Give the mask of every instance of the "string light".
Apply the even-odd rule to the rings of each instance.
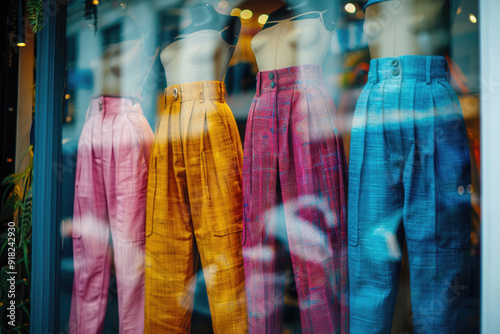
[[[471,22],[475,24],[476,22],[477,24],[477,19],[475,15],[471,14],[469,14],[469,18]]]

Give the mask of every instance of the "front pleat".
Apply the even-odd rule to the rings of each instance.
[[[165,223],[164,218],[164,212],[168,213],[168,202],[167,198],[169,191],[169,184],[168,180],[169,168],[169,156],[172,144],[170,127],[173,117],[173,104],[166,104],[164,112],[160,119],[158,126],[156,145],[154,151],[154,160],[150,160],[153,164],[154,179],[153,200],[153,224],[157,222],[159,216],[162,216],[161,223]],[[167,180],[162,185],[158,184],[158,181],[163,179]],[[167,177],[158,177],[163,175]]]
[[[188,102],[178,102],[173,105],[172,121],[170,123],[170,130],[172,135],[171,140],[173,161],[172,162],[175,180],[177,187],[177,198],[183,206],[183,212],[184,210],[184,205],[190,202],[187,193],[182,186],[185,184],[186,174],[186,161],[185,156],[189,156],[186,150],[189,150],[189,135],[187,129],[189,130],[192,111],[194,107],[194,101]]]
[[[405,91],[411,92],[413,94],[413,98],[411,100],[412,104],[411,113],[412,129],[410,129],[411,133],[413,134],[413,138],[414,154],[421,154],[417,152],[419,145],[418,141],[419,139],[417,131],[417,124],[421,121],[421,117],[427,117],[427,111],[424,112],[422,116],[419,117],[421,110],[417,111],[416,108],[417,105],[415,100],[417,96],[430,96],[428,95],[418,95],[418,90],[417,79],[411,82],[412,86]]]
[[[94,116],[94,120],[91,134],[89,143],[90,147],[89,146],[91,156],[90,161],[94,162],[98,160],[98,154],[96,153],[96,149],[100,149],[102,145],[97,145],[94,139],[97,138],[95,132],[98,131],[102,133],[102,129],[103,117],[101,116]],[[88,171],[92,173],[92,179],[95,184],[95,179],[96,174],[95,169],[102,168],[102,159],[101,160],[101,166],[95,163],[91,164],[92,171]],[[93,193],[94,198],[99,198],[96,192],[99,187],[92,186]],[[102,150],[100,156],[102,157]]]
[[[228,145],[233,143],[227,141],[229,137],[226,127],[223,123],[222,119],[218,113],[217,107],[214,103],[210,101],[205,101],[203,108],[203,119],[205,123],[208,130],[207,133],[210,145],[210,149],[216,152],[218,152],[222,149],[226,150]]]
[[[196,131],[196,126],[200,122],[195,118],[200,117],[199,111],[194,111],[196,102],[193,101],[189,102],[182,102],[179,114],[180,122],[179,144],[180,142],[182,149],[184,162],[186,156],[189,156],[190,152],[188,152],[189,148],[189,144],[191,140],[196,140],[201,137],[199,133],[192,133],[193,130]]]
[[[436,128],[436,122],[443,121],[437,118],[440,117],[438,107],[438,97],[445,96],[442,94],[436,94],[434,90],[435,85],[426,85],[427,94],[422,96],[429,96],[430,100],[428,104],[432,111],[428,116],[433,118],[429,121],[430,127],[427,133],[432,134],[432,140],[430,141],[432,146],[429,151],[431,152],[431,158],[430,162],[432,165],[432,170],[435,172],[431,175],[427,175],[432,179],[430,181],[434,183],[434,201],[432,201],[434,208],[429,208],[430,212],[434,212],[435,218],[434,234],[436,245],[440,244],[439,236],[440,228],[439,224],[441,221],[440,215],[442,211],[440,205],[441,200],[439,197],[441,193],[439,181],[440,177],[435,174],[440,169],[436,165],[436,140],[441,140],[435,136],[438,135]]]
[[[329,121],[328,123],[329,127],[325,135],[330,136],[331,134],[331,140],[328,136],[328,143],[334,145],[334,147],[327,146],[328,154],[332,154],[331,149],[335,150],[336,166],[329,166],[329,167],[338,171],[338,173],[332,173],[333,183],[329,185],[328,189],[337,189],[334,193],[339,196],[339,201],[335,200],[336,206],[335,219],[334,223],[335,225],[340,222],[344,222],[346,219],[346,196],[347,188],[344,183],[347,179],[346,166],[346,160],[342,138],[337,129],[338,123],[337,121],[335,104],[332,97],[323,89],[321,89],[323,100],[327,102],[328,109],[326,113]],[[343,241],[339,241],[340,244]]]
[[[395,136],[394,129],[390,129],[396,124],[400,125],[400,117],[399,112],[396,112],[394,106],[385,106],[396,98],[392,95],[387,98],[385,87],[387,81],[384,81],[378,85],[382,88],[380,94],[375,98],[379,99],[380,108],[380,112],[379,123],[376,122],[372,125],[368,125],[366,126],[381,127],[380,132],[382,133],[385,147],[393,148],[394,139],[390,138]],[[397,92],[389,91],[388,94],[390,93],[397,94],[398,102],[400,97],[400,91]],[[367,121],[367,124],[371,124],[373,122]],[[399,107],[399,102],[396,106]]]
[[[131,154],[131,148],[124,152],[125,154],[121,155],[122,152],[115,152],[116,147],[119,151],[124,142],[125,143],[130,142],[131,146],[132,133],[129,125],[128,129],[128,133],[119,130],[121,127],[123,131],[124,126],[123,122],[121,123],[123,114],[113,114],[112,117],[110,129],[111,135],[111,143],[108,143],[110,146],[109,162],[110,166],[115,166],[114,171],[114,180],[106,180],[106,176],[104,181],[108,181],[108,184],[115,186],[122,167],[124,166],[119,166],[123,163],[123,159],[127,159],[129,163],[133,163],[133,159],[125,156],[127,154]],[[127,170],[132,170],[131,166],[127,166]],[[128,136],[128,138],[123,138],[124,134]],[[121,157],[121,162],[116,160]],[[113,201],[118,201],[121,199],[118,198]],[[117,127],[116,123],[120,124]],[[117,120],[120,116],[120,118],[117,122]]]
[[[321,196],[321,191],[317,177],[314,164],[321,161],[322,149],[323,145],[328,146],[329,138],[311,138],[311,132],[313,136],[319,127],[321,136],[325,135],[324,129],[325,124],[316,124],[315,120],[315,116],[321,116],[326,112],[323,98],[320,102],[316,94],[312,94],[310,90],[316,90],[315,88],[308,85],[305,91],[306,104],[303,131],[303,140],[300,144],[307,144],[309,148],[308,153],[301,157],[303,164],[302,166],[296,166],[296,170],[302,167],[301,174],[307,173],[305,175],[312,178],[299,183],[299,179],[296,184],[310,184],[312,181],[314,189],[307,189],[305,195]],[[307,274],[307,280],[301,279],[300,284],[306,283],[308,284],[300,287],[306,291],[311,291],[318,284],[311,280],[314,278],[313,274],[316,259],[310,257],[314,254],[303,242],[304,238],[300,238],[301,246],[301,253],[306,258]],[[319,220],[316,225],[312,222],[306,222],[310,224],[309,228],[314,229],[325,240],[330,236],[330,232],[321,230],[321,224]],[[318,323],[311,318],[310,324],[303,324],[302,327],[314,330],[313,324]],[[316,147],[316,143],[322,143],[318,145],[319,152],[312,152]],[[307,299],[307,303],[312,303],[309,293]],[[298,235],[303,236],[304,234],[300,228]],[[314,162],[312,158],[313,154],[317,155]],[[319,197],[314,200],[319,202]],[[311,316],[316,315],[312,311]],[[297,193],[302,193],[299,189]],[[329,245],[326,241],[325,245]],[[307,158],[307,161],[302,160]],[[301,226],[301,224],[296,225]]]

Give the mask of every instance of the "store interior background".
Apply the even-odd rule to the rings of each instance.
[[[141,25],[157,33],[155,38],[149,38],[147,47],[160,47],[160,52],[189,22],[189,7],[198,1],[153,0],[149,1],[132,0],[128,1],[101,0],[98,5],[97,31],[94,21],[83,18],[84,6],[82,2],[73,0],[68,3],[67,32],[67,81],[63,135],[63,164],[62,231],[63,235],[61,256],[60,291],[60,330],[67,333],[73,277],[72,240],[68,227],[72,219],[77,144],[94,86],[90,62],[101,55],[104,46],[118,42],[132,27],[130,21],[122,19],[126,16],[134,16]],[[480,145],[479,140],[479,67],[478,0],[462,0],[453,24],[451,46],[448,56],[452,75],[451,82],[459,97],[466,122],[472,163],[473,191],[473,221],[471,263],[471,281],[470,308],[467,333],[479,333],[479,227],[480,219],[479,178]],[[322,67],[325,82],[336,103],[346,150],[348,157],[351,120],[357,99],[366,81],[370,57],[363,31],[364,15],[362,9],[366,1],[339,1],[340,16],[330,48]],[[250,45],[251,39],[262,27],[267,14],[280,7],[283,3],[277,0],[262,0],[234,1],[214,1],[216,9],[222,12],[241,16],[242,26],[238,44],[226,77],[229,98],[227,102],[233,112],[242,136],[244,133],[246,120],[255,91],[255,76],[258,70]],[[161,62],[157,59],[143,90],[143,109],[151,127],[155,129],[156,114],[163,106],[163,89],[167,86]],[[403,259],[403,275],[401,280],[392,333],[412,333],[408,274],[406,261]],[[195,305],[192,323],[192,333],[211,333],[211,322],[201,270],[197,278]],[[286,295],[285,333],[300,333],[300,323],[292,277]],[[112,277],[106,318],[105,333],[118,333],[118,316],[116,283]]]

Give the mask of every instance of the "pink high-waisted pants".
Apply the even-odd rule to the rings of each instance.
[[[91,100],[85,123],[79,140],[75,184],[74,216],[73,221],[74,281],[70,320],[70,333],[92,334],[102,332],[108,298],[108,290],[113,252],[117,285],[120,333],[143,333],[144,321],[144,260],[146,196],[150,149],[153,141],[153,135],[150,125],[144,116],[139,102],[129,98],[103,96]]]

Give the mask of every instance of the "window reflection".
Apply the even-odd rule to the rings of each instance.
[[[65,220],[61,272],[61,329],[71,332],[118,332],[120,328],[141,331],[143,309],[146,331],[237,332],[355,332],[418,332],[477,331],[479,287],[479,142],[477,1],[298,1],[130,1],[92,2],[90,21],[84,18],[85,4],[69,2],[67,30],[67,79],[63,151],[65,163],[63,209]]]

